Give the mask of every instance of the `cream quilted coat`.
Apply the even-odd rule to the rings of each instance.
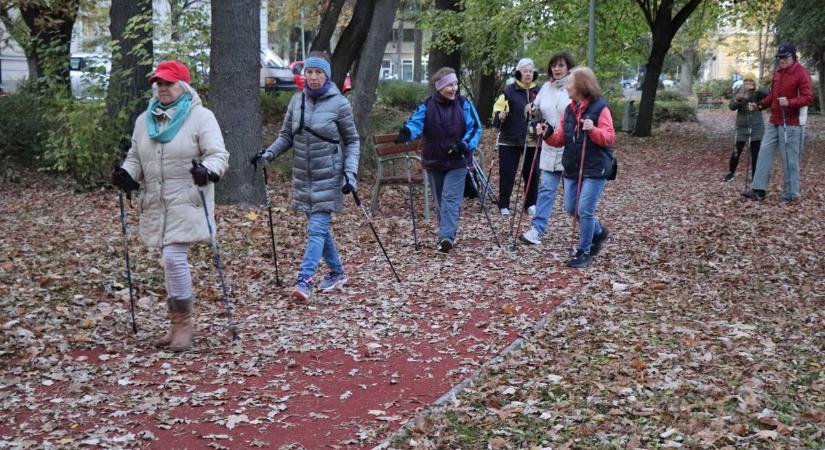
[[[222,177],[228,166],[229,154],[225,147],[220,128],[213,113],[204,107],[198,94],[188,84],[183,83],[192,98],[189,114],[175,137],[169,143],[160,143],[149,138],[145,111],[137,118],[130,148],[123,167],[142,187],[139,202],[140,214],[139,235],[146,245],[156,247],[177,243],[191,243],[210,239],[198,187],[194,183],[190,171],[193,159],[200,161],[208,170]],[[210,220],[214,231],[214,184],[210,182],[202,188],[208,205]],[[175,112],[170,109],[165,112],[157,108],[153,113],[162,120],[169,120]]]

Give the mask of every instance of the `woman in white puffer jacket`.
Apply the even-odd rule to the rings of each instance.
[[[536,125],[536,131],[540,134],[550,134],[559,126],[565,109],[571,102],[566,88],[570,71],[575,65],[574,59],[566,52],[555,53],[550,59],[547,68],[550,79],[543,84],[534,102],[534,107],[541,112],[543,122]],[[563,147],[551,147],[546,142],[542,142],[542,149],[539,162],[540,176],[539,190],[536,205],[536,213],[532,220],[531,228],[519,237],[522,242],[532,245],[539,245],[546,231],[548,221],[552,214],[557,189],[562,177],[562,159]]]
[[[178,61],[164,61],[158,65],[149,82],[157,87],[148,108],[136,121],[129,152],[121,168],[116,168],[112,175],[112,184],[128,192],[142,188],[139,203],[140,214],[139,235],[147,246],[161,248],[171,326],[166,335],[155,342],[156,346],[165,347],[172,351],[184,351],[191,347],[193,328],[192,310],[194,298],[188,262],[188,251],[192,243],[210,240],[210,232],[207,225],[199,190],[203,190],[210,216],[209,220],[214,226],[214,185],[228,168],[229,153],[226,149],[219,125],[213,113],[204,107],[198,94],[189,84],[190,77],[188,68]],[[199,166],[193,167],[192,160],[196,160]]]

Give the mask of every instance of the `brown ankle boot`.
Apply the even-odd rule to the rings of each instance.
[[[170,312],[172,320],[171,341],[168,345],[169,351],[180,352],[185,351],[191,348],[193,333],[193,320],[192,316],[193,310],[193,296],[183,299],[175,298],[169,300]]]
[[[153,343],[155,347],[165,347],[169,346],[172,341],[173,336],[176,334],[176,330],[177,326],[175,320],[175,315],[174,317],[172,303],[175,299],[171,297],[167,297],[166,302],[168,307],[170,322],[171,322],[170,326],[168,330],[164,336],[158,339]]]

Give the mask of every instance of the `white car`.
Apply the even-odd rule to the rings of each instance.
[[[70,74],[71,90],[74,97],[80,99],[99,99],[104,97],[108,83],[109,74],[111,69],[111,61],[107,58],[103,56],[94,54],[73,54],[70,58]]]

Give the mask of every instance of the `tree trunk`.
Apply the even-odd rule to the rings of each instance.
[[[70,46],[72,31],[79,9],[79,0],[62,0],[51,2],[50,7],[38,2],[16,2],[24,22],[30,31],[32,53],[35,54],[34,63],[29,62],[30,79],[36,82],[43,89],[50,85],[55,87],[67,95],[71,92],[69,63],[70,57]]]
[[[401,57],[402,53],[403,37],[404,26],[403,15],[400,15],[399,20],[399,25],[398,29],[395,34],[395,55],[394,59],[396,63],[394,67],[394,72],[398,80],[403,80],[403,65]]]
[[[448,53],[445,50],[431,46],[430,51],[430,55],[427,68],[427,75],[429,79],[437,70],[443,67],[452,67],[460,77],[461,71],[461,57],[460,52],[456,51]],[[434,4],[436,9],[445,10],[460,11],[460,0],[435,0]],[[456,42],[460,42],[459,36],[452,36]]]
[[[652,34],[652,43],[642,87],[642,95],[638,111],[635,133],[638,136],[651,136],[655,99],[659,76],[666,56],[671,46],[674,35],[698,6],[702,0],[688,0],[673,17],[672,13],[674,0],[665,0],[652,4],[645,0],[636,0],[644,13]],[[654,9],[650,9],[652,5],[656,5]]]
[[[353,63],[360,53],[369,31],[374,9],[376,4],[376,0],[358,0],[355,6],[351,20],[343,32],[336,46],[335,52],[332,57],[332,80],[338,86],[342,86],[348,72],[352,67]],[[383,49],[381,53],[383,56]]]
[[[368,118],[376,98],[376,89],[380,73],[380,69],[384,54],[384,50],[392,35],[392,25],[401,0],[378,0],[376,3],[370,29],[359,58],[358,67],[354,81],[353,94],[353,109],[355,122],[363,144],[373,131],[370,127]]]
[[[423,34],[421,30],[416,27],[414,30],[414,52],[413,75],[413,81],[418,82],[422,81],[423,77],[422,70],[422,46]]]
[[[257,152],[261,145],[261,121],[259,97],[260,47],[260,18],[261,0],[222,0],[211,2],[211,67],[209,91],[210,103],[220,125],[227,149],[230,153],[229,168],[217,185],[216,200],[222,204],[256,205],[264,203],[265,193],[262,178],[258,173],[250,177],[249,158]]]
[[[757,54],[759,64],[758,65],[758,77],[760,81],[763,79],[764,73],[764,51],[762,39],[763,35],[762,29],[760,26],[758,33],[758,56]]]
[[[695,53],[694,47],[686,48],[682,53],[682,58],[680,78],[680,86],[679,91],[682,95],[689,96],[692,94],[692,86],[694,69]]]
[[[321,21],[319,26],[318,33],[312,43],[310,51],[322,51],[329,52],[330,48],[330,40],[335,30],[340,13],[346,0],[327,0],[326,5],[320,19]]]
[[[819,108],[820,114],[825,114],[825,48],[821,48],[818,54],[819,58],[818,65],[819,99]]]
[[[112,57],[112,63],[106,100],[107,110],[110,119],[115,119],[119,113],[123,113],[126,126],[133,124],[140,112],[146,109],[148,88],[147,80],[152,68],[153,43],[152,0],[112,0],[110,12],[110,31],[113,40],[117,42]]]
[[[495,71],[481,72],[478,88],[478,92],[476,96],[476,103],[477,111],[482,122],[485,126],[490,117],[492,117],[492,112],[497,92],[497,78],[495,75]]]
[[[653,116],[655,100],[659,81],[659,77],[672,39],[672,33],[667,40],[654,34],[653,45],[646,66],[645,76],[642,87],[642,93],[638,109],[636,127],[634,134],[637,136],[650,136],[652,128]]]

